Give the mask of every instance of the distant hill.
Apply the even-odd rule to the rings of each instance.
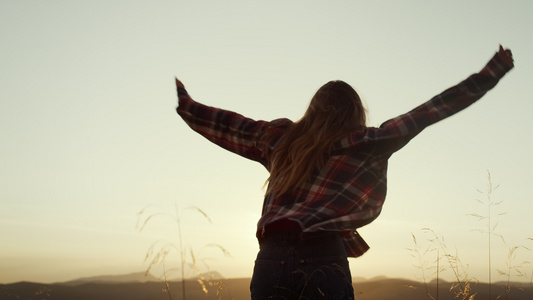
[[[138,273],[133,273],[122,275],[108,275],[88,277],[81,278],[61,283],[65,285],[77,285],[85,283],[132,283],[139,282],[137,283],[152,282],[158,282],[161,280],[156,277],[150,274],[145,275],[145,272],[136,272]]]
[[[60,284],[73,286],[88,283],[103,283],[107,284],[114,283],[134,283],[157,282],[162,282],[163,280],[151,274],[145,274],[145,272],[138,272],[134,273],[120,275],[103,275],[99,276],[85,277],[65,282],[57,283]],[[211,273],[202,274],[204,278],[213,281],[225,279],[219,272],[209,272]],[[199,278],[199,276],[189,277],[188,280],[195,280]],[[174,278],[168,280],[171,281],[181,281],[181,280]]]
[[[165,291],[166,286],[163,282],[157,281],[138,282],[138,273],[121,276],[103,276],[87,278],[73,281],[67,283],[47,284],[24,282],[4,285],[0,285],[0,300],[22,299],[33,300],[72,300],[113,300],[117,299],[140,300],[166,300],[170,298]],[[359,278],[354,285],[356,300],[427,300],[426,289],[422,283],[403,279],[381,277],[365,280]],[[206,282],[207,296],[203,291],[199,283],[192,280],[186,282],[186,291],[187,299],[204,299],[208,300],[223,299],[250,299],[249,288],[250,278],[241,278],[239,279],[224,279],[219,282],[211,281],[212,287]],[[504,295],[499,299],[516,300],[533,299],[533,287],[528,283],[512,283],[510,294],[505,295],[505,285],[497,284],[492,284],[492,298],[496,299],[499,295]],[[437,289],[436,281],[427,283],[427,290],[433,298],[441,300],[449,300],[456,299],[450,289],[452,283],[440,281]],[[476,293],[475,300],[488,300],[488,286],[485,282],[472,285],[472,292]],[[173,299],[181,299],[182,286],[180,282],[172,281],[169,287]],[[133,278],[134,282],[119,282],[126,278]],[[99,281],[105,278],[111,279],[108,281]]]
[[[44,300],[114,300],[118,299],[139,300],[168,300],[169,297],[166,291],[166,285],[162,282],[131,282],[127,283],[121,282],[90,282],[72,281],[68,283],[45,284],[26,282],[22,282],[10,284],[0,284],[0,300]],[[250,299],[249,288],[250,278],[242,279],[230,279],[219,282],[211,282],[213,286],[206,283],[207,295],[198,282],[190,280],[185,283],[187,299],[193,300],[198,299],[214,300],[219,298],[226,299]],[[169,283],[169,289],[173,299],[181,299],[182,287],[181,281],[177,282],[174,281]]]

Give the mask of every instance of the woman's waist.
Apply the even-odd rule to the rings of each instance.
[[[263,227],[258,237],[260,244],[264,241],[268,240],[280,242],[299,243],[305,242],[312,243],[318,240],[325,241],[341,238],[341,233],[333,231],[322,231],[304,232],[298,222],[284,219],[269,224]]]

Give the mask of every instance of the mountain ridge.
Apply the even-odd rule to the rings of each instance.
[[[117,299],[140,300],[150,299],[155,300],[168,300],[169,294],[180,295],[183,290],[182,281],[156,282],[94,282],[82,280],[80,284],[75,285],[59,284],[42,284],[26,282],[22,282],[11,284],[0,284],[0,299],[5,300],[17,299],[36,300],[46,299],[51,300],[113,300]],[[438,287],[434,282],[428,282],[425,286],[422,282],[395,278],[374,278],[365,282],[354,282],[354,289],[358,299],[373,300],[395,300],[399,299],[420,300],[427,300],[429,294],[433,296],[438,295],[439,300],[454,300],[456,289],[449,290],[456,284],[452,283],[439,281]],[[187,298],[212,300],[219,299],[249,299],[250,295],[249,287],[250,278],[223,279],[219,282],[212,282],[203,286],[195,280],[185,280]],[[511,283],[512,289],[507,291],[505,285],[492,283],[493,295],[501,295],[510,300],[525,300],[530,298],[533,293],[533,285],[528,283]],[[471,295],[475,294],[475,299],[488,299],[488,284],[484,283],[472,284]],[[95,276],[91,280],[106,278],[106,276]],[[111,279],[118,279],[115,275]]]
[[[137,283],[156,282],[160,282],[164,281],[164,280],[151,274],[151,273],[146,274],[146,272],[133,272],[133,273],[114,275],[99,275],[95,276],[83,277],[63,282],[56,282],[55,284],[73,285],[77,285],[89,283],[106,283],[110,284],[115,283]],[[199,275],[187,277],[186,280],[196,280],[201,277],[213,281],[226,279],[218,272],[215,271]],[[168,281],[181,281],[181,278],[169,278]]]

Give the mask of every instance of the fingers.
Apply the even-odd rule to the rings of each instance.
[[[184,88],[184,86],[182,82],[176,77],[175,76],[175,81],[177,89],[178,88]]]
[[[510,49],[506,49],[505,52],[505,54],[507,57],[511,57],[512,59],[512,53]]]

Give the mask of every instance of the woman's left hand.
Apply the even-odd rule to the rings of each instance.
[[[182,82],[176,77],[175,76],[176,86],[178,88],[185,88]]]

